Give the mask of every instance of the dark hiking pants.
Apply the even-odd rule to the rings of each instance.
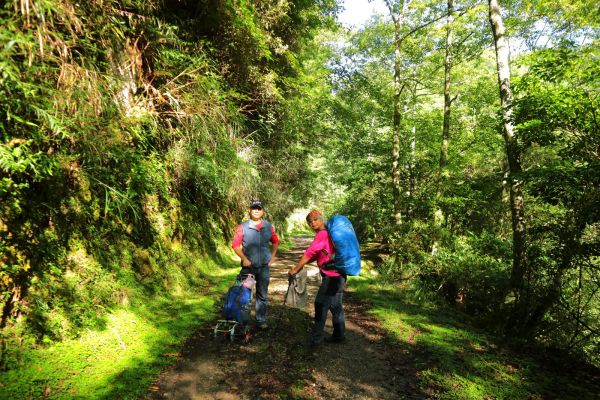
[[[333,337],[340,338],[344,337],[345,333],[345,318],[342,301],[346,281],[346,277],[342,276],[336,277],[332,277],[324,275],[322,278],[322,282],[315,299],[315,312],[314,325],[311,337],[311,343],[318,344],[322,342],[324,338],[324,329],[329,310],[332,314],[333,332]]]

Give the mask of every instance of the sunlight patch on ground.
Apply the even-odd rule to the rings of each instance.
[[[151,375],[158,372],[166,365],[172,362],[172,355],[180,347],[181,343],[202,320],[212,318],[215,300],[196,292],[189,292],[182,296],[171,293],[168,297],[156,296],[148,303],[134,304],[127,309],[118,309],[107,315],[105,329],[89,330],[78,339],[68,340],[28,353],[26,362],[21,368],[5,372],[0,389],[0,398],[44,398],[61,399],[84,398],[123,398],[125,393],[136,393],[133,398],[145,393],[145,387],[151,383]]]

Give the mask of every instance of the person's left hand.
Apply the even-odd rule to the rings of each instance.
[[[275,257],[272,257],[268,264],[269,269],[272,265],[273,265],[275,261]]]
[[[291,277],[295,276],[296,273],[293,272],[293,268],[289,270],[288,271],[288,276]]]

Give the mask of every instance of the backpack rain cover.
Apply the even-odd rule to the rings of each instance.
[[[230,320],[234,320],[245,325],[250,319],[250,310],[249,308],[252,297],[252,290],[241,285],[236,285],[229,289],[227,294],[223,312],[225,319]]]
[[[361,266],[359,246],[358,240],[352,225],[348,218],[342,215],[333,215],[327,222],[326,226],[335,247],[335,256],[334,260],[336,269],[348,275],[354,276],[359,275]]]

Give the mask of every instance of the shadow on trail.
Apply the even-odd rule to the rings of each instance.
[[[347,292],[344,305],[347,323],[347,342],[339,344],[325,344],[315,349],[309,347],[308,342],[312,321],[314,296],[319,284],[318,270],[313,266],[308,266],[309,302],[306,309],[295,309],[283,305],[287,282],[287,271],[300,257],[312,237],[295,238],[294,248],[281,254],[271,271],[269,294],[268,329],[263,331],[252,327],[253,341],[248,345],[219,336],[215,338],[211,332],[215,322],[206,324],[185,343],[175,364],[163,372],[153,385],[156,390],[144,397],[152,400],[173,399],[275,399],[286,398],[309,399],[424,399],[430,397],[418,388],[417,370],[414,365],[410,347],[391,346],[392,342],[374,317],[368,314],[366,305],[354,294]],[[325,330],[331,333],[331,318]]]
[[[248,345],[219,336],[215,338],[212,331],[216,321],[199,322],[199,328],[182,346],[172,350],[176,357],[154,357],[152,362],[140,356],[138,366],[128,369],[108,384],[113,394],[122,393],[127,384],[140,386],[139,377],[151,374],[159,367],[170,364],[155,380],[140,384],[148,388],[142,398],[148,400],[219,399],[365,399],[494,398],[576,399],[592,398],[580,378],[577,382],[571,373],[556,381],[540,381],[539,365],[525,357],[495,344],[493,340],[473,327],[463,315],[407,303],[398,290],[386,290],[364,279],[350,279],[344,300],[348,341],[341,344],[325,344],[315,349],[309,348],[308,342],[312,321],[314,296],[319,283],[317,269],[309,265],[309,301],[306,309],[289,308],[282,304],[287,286],[287,270],[298,260],[310,241],[310,237],[295,238],[294,249],[283,252],[272,269],[269,291],[269,328],[263,332],[253,328],[253,341]],[[208,278],[215,286],[206,289],[222,299],[235,272],[224,277]],[[157,311],[165,318],[173,318],[195,310],[183,308]],[[220,314],[222,300],[212,306],[215,314]],[[327,332],[332,330],[329,316]],[[104,396],[108,400],[119,396]]]
[[[281,398],[336,399],[348,398],[355,399],[423,399],[429,397],[417,389],[416,372],[411,363],[404,363],[396,357],[404,354],[387,349],[388,343],[374,321],[364,316],[360,322],[367,331],[363,333],[353,328],[349,329],[347,342],[342,344],[325,344],[315,349],[307,347],[312,318],[306,311],[286,307],[282,305],[270,305],[270,328],[265,331],[254,330],[254,340],[246,346],[238,341],[231,343],[224,337],[213,338],[209,327],[201,330],[186,343],[176,364],[156,382],[160,390],[149,395],[147,399],[277,399]],[[350,315],[361,311],[350,301],[346,306]]]
[[[391,359],[400,361],[399,370],[403,370],[402,363],[412,366],[413,370],[418,371],[419,386],[429,397],[493,399],[537,399],[541,400],[562,399],[587,399],[597,398],[600,376],[597,369],[578,363],[571,363],[563,358],[553,360],[551,355],[541,353],[533,347],[516,347],[511,338],[497,338],[474,326],[470,317],[457,310],[416,305],[406,302],[400,291],[378,288],[364,281],[357,283],[356,288],[369,303],[364,313],[376,316],[386,316],[388,333],[389,351],[399,355]],[[395,362],[394,369],[399,369]]]

